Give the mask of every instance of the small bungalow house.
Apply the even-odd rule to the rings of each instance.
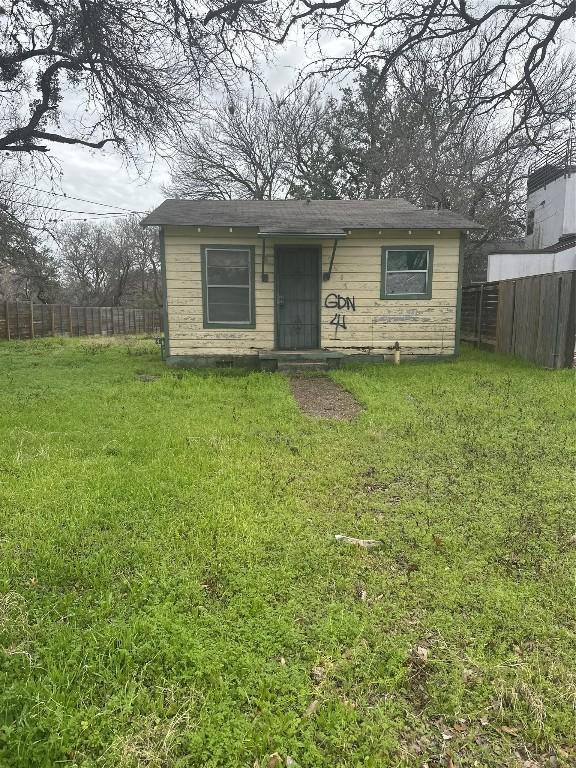
[[[143,226],[160,226],[165,293],[165,356],[169,365],[206,365],[232,361],[274,368],[280,360],[317,359],[337,363],[343,358],[382,360],[390,356],[396,343],[405,357],[449,357],[457,354],[463,234],[478,225],[450,211],[421,210],[402,199],[382,200],[294,200],[260,201],[167,200],[145,218]]]

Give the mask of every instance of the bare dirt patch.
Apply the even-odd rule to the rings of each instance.
[[[358,415],[363,410],[353,396],[327,377],[319,376],[315,377],[294,377],[290,379],[291,390],[302,411],[308,415],[326,419],[349,420]]]

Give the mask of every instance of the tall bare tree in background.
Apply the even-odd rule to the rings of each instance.
[[[80,222],[64,226],[57,234],[58,246],[55,257],[61,279],[62,291],[68,301],[82,305],[113,306],[136,304],[140,306],[162,306],[158,238],[154,230],[140,228],[138,218],[132,217],[110,224],[97,224]]]
[[[55,229],[53,242],[50,248],[41,245],[25,226],[12,217],[2,221],[8,214],[0,211],[0,298],[8,300],[31,300],[42,303],[71,303],[80,305],[157,307],[162,305],[162,291],[158,234],[152,229],[142,229],[137,216],[128,217],[112,222],[71,222]]]
[[[40,243],[29,228],[6,210],[0,210],[0,299],[24,299],[48,302],[56,299],[60,288],[56,266],[48,249]]]
[[[236,96],[214,106],[208,106],[198,122],[190,124],[175,145],[175,153],[169,161],[172,171],[172,182],[166,191],[172,195],[202,199],[275,199],[287,197],[291,193],[299,162],[304,162],[313,137],[321,134],[326,110],[316,87],[309,86],[288,94],[273,96],[248,94],[243,98]]]

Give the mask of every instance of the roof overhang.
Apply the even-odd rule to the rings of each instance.
[[[259,234],[261,238],[344,239],[347,233],[371,230],[422,230],[455,230],[466,231],[483,228],[476,223],[457,213],[445,210],[420,209],[402,200],[245,200],[183,200],[166,200],[142,221],[143,226],[168,226],[183,227],[251,229]]]
[[[348,234],[342,230],[334,231],[322,231],[298,230],[282,230],[266,229],[265,231],[261,230],[257,233],[257,237],[268,238],[300,238],[335,239],[345,238]]]

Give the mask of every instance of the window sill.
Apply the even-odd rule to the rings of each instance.
[[[386,295],[380,294],[380,300],[385,301],[427,301],[432,299],[432,295],[430,292],[425,294],[411,294],[407,295],[397,294]]]
[[[228,323],[208,322],[205,321],[203,324],[203,329],[222,329],[242,331],[243,330],[252,330],[256,328],[256,322],[241,324]]]

